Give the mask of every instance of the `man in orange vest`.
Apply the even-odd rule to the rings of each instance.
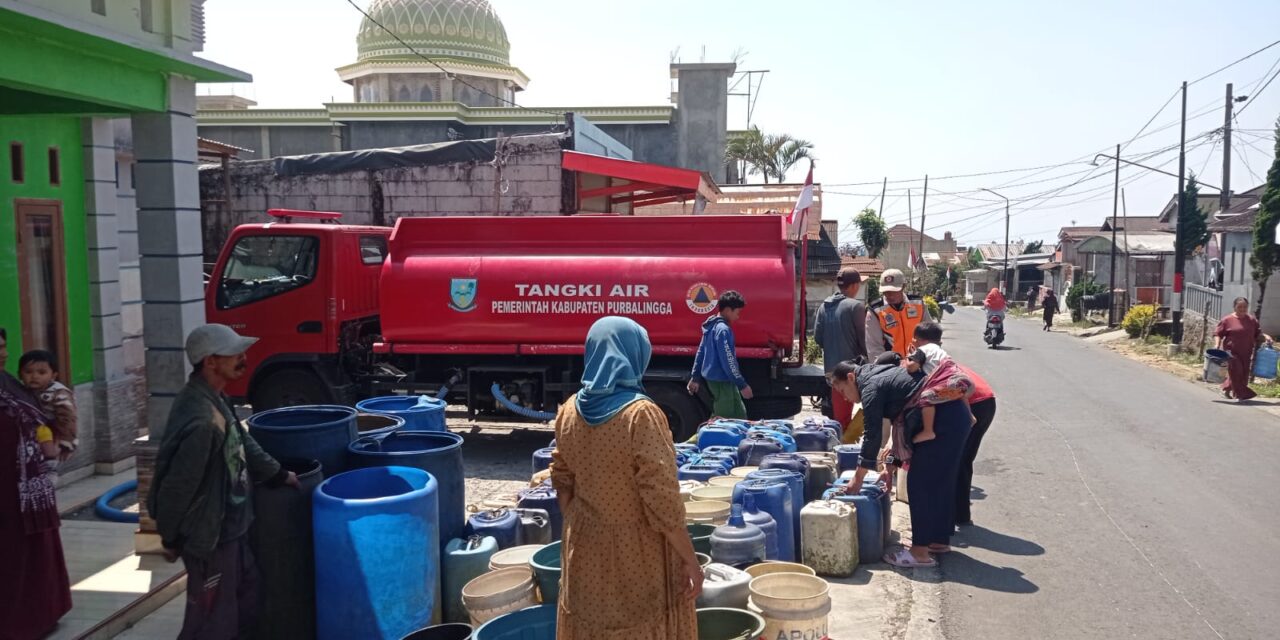
[[[905,280],[903,273],[897,269],[888,269],[881,275],[880,284],[881,299],[873,303],[868,310],[866,321],[866,344],[868,361],[873,361],[885,352],[895,352],[905,359],[913,342],[915,327],[928,319],[926,309],[921,299],[907,296],[903,291]]]

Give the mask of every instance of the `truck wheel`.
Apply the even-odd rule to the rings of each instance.
[[[682,387],[671,384],[656,384],[649,387],[649,396],[665,413],[675,442],[683,442],[692,438],[698,427],[710,416],[701,404]]]
[[[745,401],[748,417],[753,420],[771,420],[776,419],[783,420],[792,418],[802,411],[802,397],[774,397],[758,397]]]
[[[303,405],[331,404],[333,400],[329,387],[315,374],[304,369],[292,368],[273,372],[256,384],[250,398],[253,410],[257,412],[279,408]]]

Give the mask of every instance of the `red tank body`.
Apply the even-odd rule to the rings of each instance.
[[[581,354],[584,337],[594,320],[607,315],[629,316],[646,326],[656,355],[691,355],[700,343],[700,324],[716,311],[717,297],[726,290],[741,291],[748,304],[734,331],[740,356],[762,358],[788,354],[793,341],[797,303],[794,252],[785,238],[785,220],[780,216],[579,216],[563,217],[458,217],[402,218],[397,221],[380,279],[382,351],[409,354],[454,353],[522,354]]]

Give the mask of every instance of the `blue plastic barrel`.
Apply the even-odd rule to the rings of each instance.
[[[462,599],[462,588],[473,579],[488,572],[490,559],[498,549],[497,540],[490,536],[470,536],[466,538],[455,538],[446,545],[442,561],[442,574],[444,617],[445,622],[469,622],[469,616]]]
[[[476,512],[468,518],[465,528],[466,536],[486,536],[494,538],[499,549],[508,549],[522,544],[521,527],[521,521],[518,513],[512,509],[501,508]]]
[[[552,455],[555,450],[555,447],[545,447],[534,451],[532,455],[532,465],[533,473],[536,474],[548,468],[552,461]]]
[[[707,482],[710,478],[728,474],[720,463],[690,463],[679,467],[678,480],[697,480],[703,482]]]
[[[795,558],[801,558],[801,512],[805,504],[805,477],[803,473],[778,468],[766,469],[761,468],[746,475],[747,480],[769,480],[780,481],[788,483],[792,505]]]
[[[404,426],[405,422],[401,417],[387,414],[365,413],[359,413],[357,417],[357,437],[381,437],[398,430]]]
[[[472,636],[472,640],[556,640],[557,605],[552,604],[532,607],[504,615],[489,621],[478,628]]]
[[[837,473],[842,475],[845,471],[854,470],[858,467],[861,453],[861,445],[856,444],[848,445],[843,444],[835,447],[838,463]]]
[[[413,632],[399,640],[472,640],[473,629],[469,624],[459,623],[449,623],[440,625],[435,625]]]
[[[791,491],[791,483],[785,479],[773,478],[745,480],[735,486],[732,499],[734,504],[744,504],[744,495],[751,494],[757,508],[770,514],[777,525],[778,560],[790,562],[797,562],[795,551],[797,544],[798,532],[795,527],[795,520]]]
[[[353,470],[327,479],[316,488],[313,498],[316,584],[317,640],[348,640],[352,638],[399,638],[431,623],[440,594],[440,552],[437,499],[438,485],[430,473],[417,468],[392,466]]]
[[[522,509],[540,509],[546,511],[549,517],[552,541],[560,540],[563,532],[563,516],[561,512],[556,490],[551,486],[543,484],[537,487],[528,488],[519,492],[517,506]]]
[[[776,430],[787,434],[791,434],[795,427],[794,423],[789,420],[762,420],[752,425],[752,430]]]
[[[405,425],[402,429],[406,431],[446,431],[445,416],[446,402],[426,396],[384,396],[364,400],[357,403],[356,408],[363,412],[378,413],[399,416],[405,420]]]
[[[824,499],[838,500],[853,505],[856,509],[859,563],[866,564],[880,562],[884,552],[884,521],[881,502],[863,494],[847,495],[842,490],[833,488],[824,494]]]
[[[767,456],[760,463],[759,470],[782,469],[801,474],[803,481],[803,491],[796,510],[802,509],[809,496],[815,494],[815,483],[812,473],[811,461],[797,453],[781,453]],[[822,491],[817,491],[819,496]]]
[[[754,434],[764,434],[774,439],[781,444],[783,448],[783,452],[794,453],[798,450],[796,444],[794,437],[788,432],[772,429],[757,429],[749,432],[748,437],[750,437]]]
[[[1268,379],[1275,379],[1277,376],[1277,368],[1280,361],[1280,351],[1270,346],[1263,346],[1257,350],[1254,362],[1253,374],[1257,377]]]
[[[792,436],[796,439],[797,450],[801,452],[829,452],[839,443],[839,436],[833,433],[830,429],[823,427],[813,427],[805,426],[795,430]]]
[[[357,411],[349,407],[333,405],[305,405],[271,410],[255,414],[248,419],[249,433],[262,448],[276,459],[289,458],[320,461],[324,476],[330,477],[348,469],[346,454],[348,445],[357,438]]]
[[[465,522],[465,472],[462,454],[463,437],[449,432],[425,432],[400,430],[379,438],[361,438],[348,447],[348,460],[352,469],[379,466],[402,466],[418,468],[430,472],[437,482],[439,489],[439,523],[442,545],[455,538],[463,537],[463,529]]]

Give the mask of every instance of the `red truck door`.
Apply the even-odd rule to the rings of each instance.
[[[333,351],[331,329],[326,321],[333,275],[331,261],[323,258],[331,253],[331,235],[311,230],[283,227],[250,227],[234,235],[215,268],[207,297],[207,316],[210,321],[229,325],[243,335],[260,338],[249,352],[249,370],[245,376],[228,387],[227,392],[234,397],[246,397],[250,380],[257,376],[256,387],[272,374],[267,355],[328,353]],[[282,370],[279,375],[291,375]]]

